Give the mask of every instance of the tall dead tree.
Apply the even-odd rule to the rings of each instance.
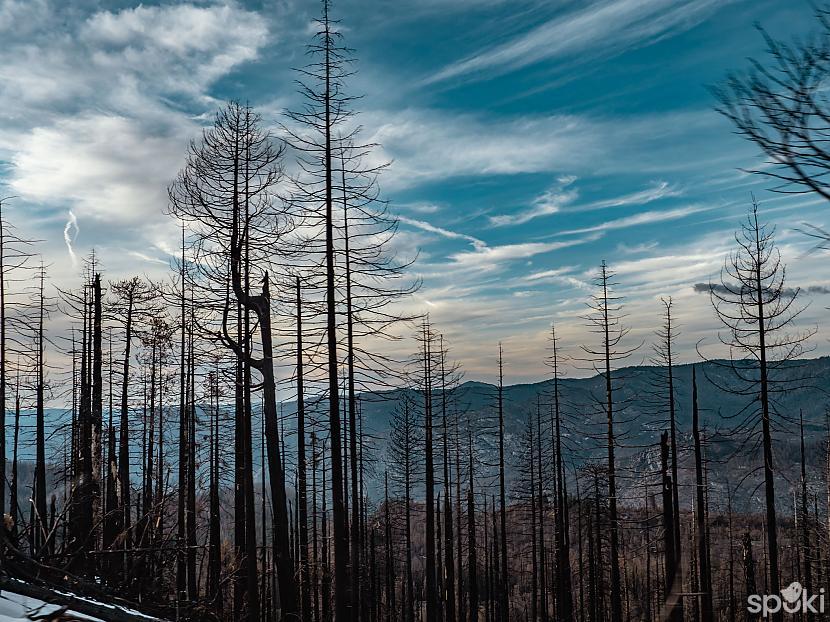
[[[692,425],[694,444],[696,485],[695,514],[696,523],[695,530],[698,564],[698,586],[701,592],[700,609],[702,622],[712,622],[714,616],[711,574],[709,563],[708,531],[706,503],[705,498],[706,494],[703,470],[702,439],[700,426],[696,374],[695,367],[692,367]]]
[[[124,333],[124,349],[121,370],[118,462],[118,476],[119,494],[118,521],[121,526],[123,534],[122,546],[126,552],[132,547],[133,540],[131,510],[130,427],[130,391],[131,365],[133,353],[133,341],[137,333],[136,328],[146,322],[152,307],[151,302],[154,297],[154,288],[145,280],[138,276],[110,284],[110,290],[115,296],[112,306],[115,316],[123,323]],[[129,556],[127,552],[123,557],[124,571],[128,570]]]
[[[565,489],[565,480],[562,435],[563,434],[560,378],[560,355],[555,326],[551,325],[550,354],[547,363],[552,372],[553,387],[550,429],[551,429],[551,447],[554,458],[554,476],[552,480],[555,500],[555,527],[554,531],[555,553],[553,578],[555,583],[555,601],[557,608],[557,614],[564,622],[573,619],[574,611],[572,589],[572,571],[570,561],[570,550],[567,529],[568,498]]]
[[[748,399],[742,412],[745,423],[739,432],[758,438],[759,432],[763,461],[763,476],[766,512],[766,552],[769,568],[769,589],[776,594],[780,591],[779,549],[772,434],[776,396],[804,385],[804,378],[798,373],[783,374],[779,370],[804,352],[804,344],[816,330],[797,333],[788,333],[803,308],[799,306],[799,290],[785,287],[786,270],[774,241],[774,229],[760,223],[758,204],[753,200],[752,208],[735,239],[738,249],[727,258],[718,284],[709,286],[710,299],[717,316],[726,329],[718,338],[729,350],[729,361],[714,361],[716,368],[726,371],[737,382],[729,387],[709,376],[710,381],[719,389]],[[783,617],[780,611],[773,614],[773,621],[779,622]]]
[[[498,438],[498,484],[499,488],[500,544],[498,569],[499,609],[499,619],[503,622],[509,621],[509,582],[508,559],[507,526],[506,528],[507,512],[505,475],[505,443],[503,365],[503,353],[501,344],[499,344],[499,357],[498,362],[499,376],[497,390]]]
[[[419,447],[418,438],[418,427],[409,395],[404,394],[394,416],[390,436],[390,456],[392,464],[397,467],[392,472],[392,476],[402,491],[402,499],[404,515],[403,537],[404,541],[404,567],[402,609],[403,622],[413,622],[415,618],[415,607],[413,561],[412,514],[413,497],[412,492],[419,471],[417,467],[416,458]]]
[[[423,398],[425,509],[425,545],[426,551],[425,578],[426,622],[437,622],[438,614],[437,569],[435,526],[435,489],[433,410],[433,345],[434,335],[428,321],[424,320],[422,327],[422,332],[420,337],[422,373],[420,388]]]
[[[35,551],[40,551],[44,547],[49,530],[47,512],[45,437],[45,405],[44,401],[45,385],[45,340],[44,335],[46,314],[44,285],[46,276],[45,268],[41,266],[38,277],[38,311],[36,345],[37,349],[36,360],[36,457],[34,489],[35,493],[35,522],[30,527],[34,532]]]
[[[663,416],[668,415],[667,420],[670,444],[670,452],[674,537],[674,551],[677,568],[682,568],[682,544],[680,532],[680,513],[679,495],[677,425],[675,375],[675,355],[676,343],[679,333],[673,314],[673,302],[670,298],[661,298],[663,309],[663,322],[656,332],[657,341],[653,346],[654,355],[652,359],[657,377],[652,398],[655,406]],[[682,597],[678,597],[677,606],[682,613]]]
[[[615,364],[631,355],[639,346],[627,348],[622,345],[629,331],[621,322],[621,298],[613,292],[613,274],[603,260],[596,281],[597,291],[588,302],[589,312],[587,318],[591,331],[599,336],[599,346],[582,346],[595,371],[602,378],[605,391],[600,403],[605,416],[605,440],[607,455],[607,470],[609,517],[610,589],[611,622],[622,622],[623,614],[620,569],[620,545],[617,488],[617,470],[616,451],[618,430],[614,429],[618,405],[615,399],[615,382],[613,371]]]
[[[9,363],[10,345],[14,338],[12,331],[16,327],[11,309],[14,302],[14,295],[10,287],[17,271],[26,267],[27,261],[32,255],[29,249],[31,242],[22,239],[16,234],[13,226],[6,218],[8,198],[0,198],[0,464],[7,464],[6,429],[7,402],[9,382]],[[6,498],[6,478],[0,480],[0,515],[7,512]],[[15,497],[10,497],[8,508],[10,511],[16,502]]]
[[[232,102],[217,115],[213,126],[204,132],[201,142],[191,146],[187,164],[170,189],[170,212],[187,223],[198,260],[193,262],[193,280],[204,306],[213,311],[200,326],[207,337],[224,345],[236,356],[235,457],[236,483],[235,516],[235,543],[241,564],[237,576],[237,615],[258,618],[258,594],[255,514],[252,462],[251,416],[255,371],[259,376],[258,387],[262,395],[268,467],[274,518],[274,554],[283,613],[293,616],[298,610],[296,588],[292,571],[284,471],[281,453],[274,370],[269,269],[275,256],[279,256],[279,242],[291,224],[272,190],[282,176],[281,161],[283,149],[262,126],[260,117],[249,107]],[[255,294],[252,280],[260,279],[260,291]],[[258,342],[254,342],[253,327],[258,327]]]
[[[189,383],[187,347],[188,320],[187,297],[187,282],[186,244],[184,223],[181,225],[181,257],[179,261],[179,331],[180,335],[179,366],[178,476],[177,523],[177,600],[186,601],[193,598],[188,588],[188,574],[187,553],[185,544],[188,518],[186,505],[189,474],[189,462],[196,457],[190,455],[190,425],[189,420],[190,408],[188,403],[189,393]]]
[[[450,441],[449,436],[448,415],[450,380],[448,373],[452,372],[447,367],[447,353],[444,343],[443,334],[439,338],[439,365],[441,400],[442,450],[444,504],[443,505],[444,533],[444,573],[445,577],[443,594],[444,612],[444,621],[449,622],[456,622],[456,589],[452,505],[451,482],[451,472],[449,446]]]
[[[349,119],[348,98],[343,92],[344,80],[349,75],[347,51],[338,43],[341,35],[335,28],[336,23],[330,17],[330,2],[323,0],[322,15],[316,22],[318,29],[308,52],[316,59],[300,72],[303,83],[299,89],[307,101],[303,111],[289,113],[289,119],[299,127],[285,128],[293,147],[302,153],[301,164],[304,173],[295,202],[302,205],[305,218],[322,230],[322,253],[325,274],[324,295],[325,299],[329,442],[331,465],[331,490],[334,563],[334,617],[339,622],[355,619],[355,596],[352,592],[350,545],[348,533],[348,517],[345,503],[343,446],[339,388],[339,371],[335,258],[335,158],[339,152],[338,129]]]

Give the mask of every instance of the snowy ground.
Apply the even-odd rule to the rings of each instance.
[[[60,610],[60,606],[45,603],[42,601],[5,590],[0,595],[0,622],[9,622],[30,621],[34,619],[40,619],[47,614]],[[97,618],[92,618],[68,611],[66,616],[70,619],[75,619],[87,622],[105,622]]]
[[[61,605],[50,604],[38,599],[20,594],[11,589],[6,588],[0,591],[0,622],[14,622],[49,619],[49,615],[62,609]],[[146,615],[131,609],[75,595],[66,592],[54,591],[59,601],[61,595],[76,599],[84,601],[99,608],[96,612],[102,609],[131,615],[131,619],[142,620],[149,622],[162,622],[157,618]],[[66,620],[82,622],[107,622],[106,617],[99,618],[80,614],[69,609],[64,614]]]

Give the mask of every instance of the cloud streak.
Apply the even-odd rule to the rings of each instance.
[[[830,294],[830,285],[812,285],[803,287],[787,287],[781,290],[781,296],[784,298],[792,298],[801,293],[817,295],[823,295]],[[723,284],[715,283],[694,283],[693,288],[695,293],[708,293],[712,292],[722,295],[732,295],[732,290]],[[740,286],[736,284],[735,289],[737,290]]]
[[[68,218],[63,231],[63,237],[73,266],[77,266],[77,258],[73,248],[73,244],[79,232],[79,228],[75,214],[70,210],[68,213]]]

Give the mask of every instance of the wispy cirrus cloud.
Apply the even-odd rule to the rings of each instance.
[[[414,219],[403,216],[398,216],[399,222],[416,228],[429,233],[433,233],[445,238],[463,240],[470,242],[475,247],[483,247],[487,245],[483,241],[472,236],[452,231],[448,229],[437,226],[423,220]]]
[[[556,214],[563,211],[567,208],[567,212],[581,212],[628,206],[643,206],[662,199],[681,196],[683,192],[664,181],[654,182],[643,190],[615,197],[595,201],[579,205],[574,205],[579,195],[578,190],[569,187],[576,181],[576,176],[564,176],[557,179],[557,184],[536,198],[528,209],[520,210],[513,214],[502,214],[489,217],[490,223],[495,226],[520,225],[540,217]]]
[[[691,205],[667,210],[654,210],[638,213],[628,216],[606,221],[590,226],[561,232],[559,235],[571,235],[622,229],[631,227],[681,219],[694,214],[714,209],[712,206]]]
[[[576,269],[575,267],[563,267],[554,269],[539,271],[526,275],[521,280],[522,282],[531,285],[554,284],[562,285],[586,291],[590,290],[592,286],[590,282],[584,279],[579,278],[573,274]]]
[[[474,250],[455,253],[450,255],[451,265],[455,267],[484,271],[493,271],[503,267],[504,263],[517,260],[526,260],[535,256],[587,243],[599,239],[600,233],[564,241],[550,242],[529,242],[491,246],[478,246]]]
[[[722,158],[718,165],[727,168],[737,166],[738,162],[728,156],[712,141],[702,139],[721,121],[711,110],[704,109],[649,113],[610,117],[588,114],[529,114],[502,116],[484,112],[468,113],[422,108],[409,108],[395,111],[374,110],[360,115],[368,141],[380,146],[370,155],[372,165],[394,163],[383,175],[383,188],[392,193],[459,177],[485,177],[545,173],[557,178],[626,174],[646,175],[657,180],[644,189],[618,193],[616,201],[585,205],[590,208],[622,206],[634,201],[649,202],[651,196],[679,196],[683,189],[664,180],[706,167]],[[688,147],[692,143],[697,151],[698,158],[688,158]]]
[[[536,218],[557,213],[566,205],[574,201],[578,196],[577,189],[569,188],[576,180],[576,176],[562,176],[557,180],[557,184],[543,193],[534,200],[530,208],[518,212],[514,214],[502,214],[489,217],[490,223],[495,226],[502,226],[524,224]]]
[[[665,181],[656,181],[651,183],[648,187],[642,190],[619,196],[596,201],[583,205],[575,207],[572,211],[587,211],[628,206],[642,206],[662,199],[682,196],[684,192],[680,189]]]
[[[427,109],[412,108],[398,111],[374,111],[362,114],[361,119],[368,132],[368,140],[380,146],[371,154],[372,164],[395,163],[383,176],[384,189],[396,191],[461,176],[489,176],[566,170],[570,167],[583,167],[604,158],[608,147],[606,127],[596,120],[570,115],[527,115],[510,118],[494,118],[490,115],[456,113]],[[656,121],[652,119],[648,121],[654,127]]]
[[[625,49],[649,44],[674,32],[689,29],[714,12],[721,4],[715,0],[611,0],[593,3],[586,7],[554,18],[505,43],[487,49],[446,66],[426,79],[424,83],[429,84],[462,77],[469,78],[510,72],[544,60],[580,54],[592,56],[616,53]]]

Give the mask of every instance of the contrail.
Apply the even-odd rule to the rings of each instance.
[[[77,219],[73,212],[70,209],[68,213],[69,217],[64,229],[64,240],[68,250],[73,266],[76,266],[77,260],[72,244],[76,238],[79,232],[79,228],[77,223]],[[74,234],[71,233],[74,228]]]

